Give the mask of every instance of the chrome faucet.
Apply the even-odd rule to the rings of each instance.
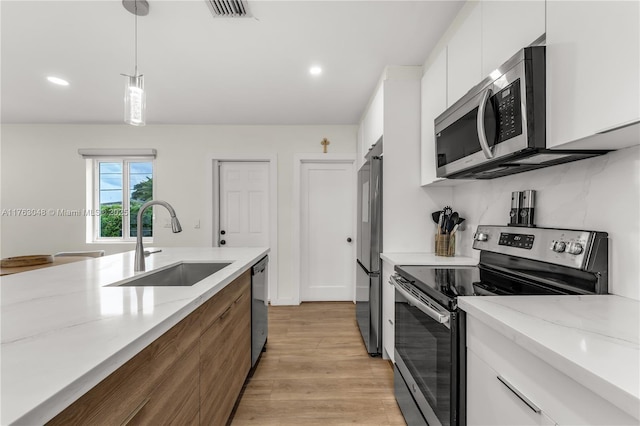
[[[145,260],[142,238],[142,216],[144,211],[149,207],[153,205],[160,205],[165,207],[169,212],[171,216],[171,225],[173,233],[177,233],[182,231],[181,225],[172,206],[165,201],[157,200],[152,200],[143,204],[140,208],[137,215],[137,227],[136,246],[134,262],[134,271],[145,271]]]

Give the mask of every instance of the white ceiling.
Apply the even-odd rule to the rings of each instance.
[[[138,68],[145,77],[148,124],[354,124],[358,122],[386,65],[421,65],[463,3],[456,1],[283,1],[248,0],[249,8],[255,18],[213,18],[204,0],[171,1],[150,0],[150,14],[138,18]],[[134,70],[134,16],[125,10],[120,0],[96,1],[3,1],[1,5],[1,113],[2,123],[122,123],[125,78],[120,73],[132,74]],[[48,75],[60,76],[71,82],[69,87],[55,86],[45,80]],[[308,70],[314,63],[323,67],[323,74],[313,78]]]

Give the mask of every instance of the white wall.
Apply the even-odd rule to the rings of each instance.
[[[212,196],[205,190],[209,154],[244,154],[251,155],[278,154],[278,232],[279,278],[276,297],[280,299],[292,299],[294,283],[291,279],[291,226],[293,157],[295,153],[322,152],[320,141],[325,137],[330,140],[329,151],[337,153],[355,153],[357,126],[148,126],[139,128],[123,125],[3,125],[1,132],[1,209],[28,208],[83,209],[86,205],[85,161],[77,154],[78,148],[156,148],[158,152],[154,178],[157,199],[164,199],[173,205],[183,226],[183,233],[173,234],[162,226],[168,215],[164,210],[157,209],[154,246],[207,246],[211,234],[210,221],[205,216]],[[133,244],[86,244],[85,217],[18,217],[2,216],[0,257],[76,250],[105,249],[108,254],[135,249]],[[199,230],[193,227],[197,220],[203,225]]]
[[[384,114],[383,167],[383,251],[388,253],[401,252],[433,252],[435,228],[431,218],[431,212],[442,208],[446,200],[450,199],[451,193],[450,188],[436,188],[426,191],[420,186],[421,179],[420,134],[420,86],[419,73],[414,80],[386,80],[383,85],[385,105]]]
[[[458,234],[457,254],[478,257],[479,253],[471,247],[473,234],[478,224],[504,225],[508,223],[511,192],[529,189],[536,190],[536,202],[535,221],[537,226],[581,229],[607,232],[609,236],[609,292],[640,301],[640,147],[632,147],[606,154],[607,155],[486,181],[477,181],[458,186],[453,189],[453,206],[467,221],[467,231]]]

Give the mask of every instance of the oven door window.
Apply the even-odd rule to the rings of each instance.
[[[452,335],[450,330],[407,302],[405,298],[396,291],[395,310],[395,349],[408,369],[423,395],[442,424],[449,425],[451,416],[452,374]]]

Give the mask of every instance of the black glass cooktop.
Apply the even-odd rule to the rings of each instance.
[[[401,265],[395,267],[396,272],[424,293],[433,298],[444,306],[454,310],[457,305],[456,296],[514,295],[576,294],[541,282],[528,279],[524,279],[514,275],[508,274],[483,266],[462,266],[445,268],[430,266]]]
[[[441,268],[430,266],[421,266],[404,265],[395,267],[395,269],[402,277],[409,281],[424,293],[434,298],[447,307],[458,296],[464,296],[475,295],[473,283],[479,281],[479,271],[478,267],[472,266],[464,266],[445,268]]]

